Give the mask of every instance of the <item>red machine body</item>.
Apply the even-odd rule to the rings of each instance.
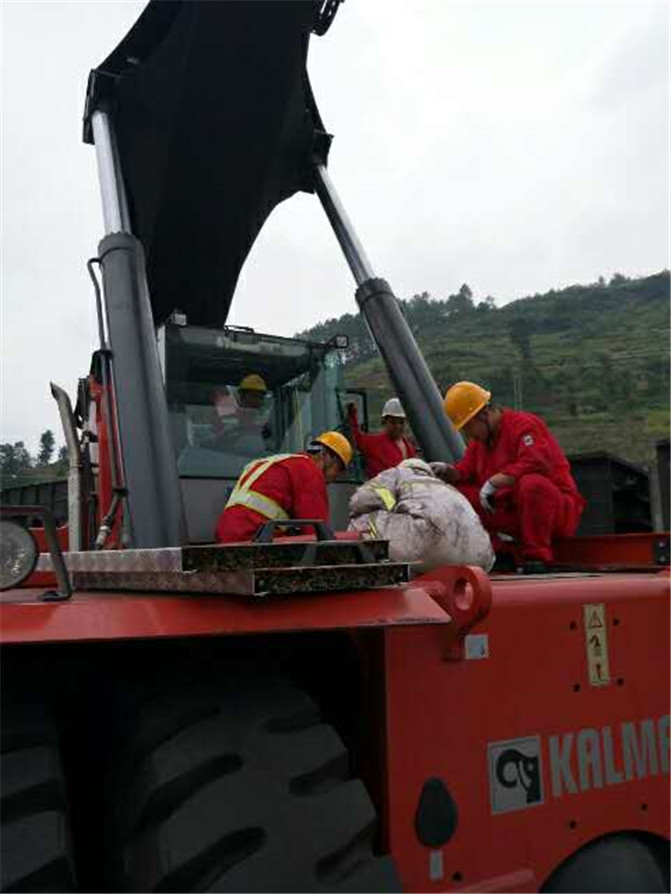
[[[179,468],[178,450],[202,446],[194,434],[200,419],[175,410],[172,432],[166,404],[204,407],[216,376],[170,375],[170,352],[177,344],[202,369],[224,376],[225,342],[235,384],[254,361],[283,399],[288,430],[290,384],[324,366],[327,346],[279,345],[279,339],[222,329],[243,260],[269,211],[294,192],[317,190],[359,286],[357,298],[382,354],[398,373],[398,392],[427,458],[457,440],[443,415],[440,397],[389,287],[368,269],[326,177],[328,137],[305,77],[308,34],[327,30],[338,3],[153,3],[127,37],[89,80],[85,138],[100,148],[105,184],[128,184],[132,202],[110,202],[101,255],[109,347],[105,340],[100,294],[101,376],[91,375],[79,418],[82,452],[98,447],[79,507],[82,553],[109,567],[105,582],[86,588],[44,594],[56,582],[44,563],[21,587],[0,594],[0,641],[3,651],[3,721],[10,758],[3,768],[3,890],[358,890],[467,891],[611,890],[602,856],[585,864],[602,887],[552,886],[557,872],[601,841],[627,838],[620,855],[639,840],[655,869],[658,887],[628,890],[664,890],[662,846],[669,840],[669,533],[569,539],[557,544],[555,571],[541,576],[487,575],[479,568],[446,566],[392,587],[372,575],[395,565],[357,545],[360,562],[312,562],[317,546],[295,562],[261,571],[309,571],[322,592],[229,590],[177,593],[194,567],[168,568],[161,593],[118,585],[128,543],[153,559],[207,546],[212,578],[238,545],[215,546],[206,513],[234,473],[205,473],[192,503],[203,510],[203,536],[182,534],[178,495],[190,473]],[[245,84],[225,117],[213,86]],[[326,385],[314,386],[315,417],[323,425]],[[171,315],[185,320],[164,325],[162,348],[153,325]],[[131,208],[134,218],[122,233],[113,219]],[[223,52],[214,35],[223,35],[237,53]],[[365,564],[372,577],[351,586]],[[61,527],[57,539],[65,550],[69,531]],[[338,552],[330,536],[318,546]],[[208,238],[195,238],[194,220]]]
[[[543,580],[493,580],[493,609],[470,636],[471,644],[457,656],[446,657],[446,629],[385,630],[390,845],[407,890],[537,891],[560,863],[588,843],[621,829],[668,837],[669,699],[668,676],[650,655],[668,655],[668,573],[658,572],[647,575],[574,575]],[[445,847],[432,849],[418,843],[414,828],[418,797],[427,778],[434,775],[444,780],[459,810],[459,826]],[[504,750],[518,747],[535,754],[538,792],[530,799],[513,765],[508,789],[496,777],[496,761]],[[589,676],[589,639],[596,633],[608,656],[608,677],[598,686]]]
[[[316,595],[253,603],[230,597],[189,597],[103,592],[76,593],[68,603],[44,603],[35,588],[9,591],[2,595],[2,643],[11,650],[20,645],[197,637],[215,638],[343,631],[356,643],[366,669],[362,679],[366,731],[354,755],[380,814],[383,850],[391,853],[405,890],[538,891],[560,864],[587,844],[623,830],[663,840],[669,836],[669,691],[668,682],[669,572],[651,564],[633,571],[631,562],[620,570],[579,570],[540,577],[488,576],[476,568],[445,568],[397,588],[355,593]],[[419,833],[422,792],[432,780],[440,780],[454,806],[454,827],[445,843],[426,844]],[[597,543],[591,567],[598,565],[600,551],[628,545],[642,553],[641,536]],[[508,765],[497,773],[497,762],[508,753]]]

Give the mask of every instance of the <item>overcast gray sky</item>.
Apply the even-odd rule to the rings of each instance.
[[[636,277],[669,267],[669,4],[664,0],[509,2],[502,0],[347,0],[327,36],[311,41],[309,70],[322,117],[334,137],[329,171],[378,275],[386,276],[401,298],[423,291],[444,298],[466,281],[479,299],[491,293],[498,303],[619,272]],[[86,374],[96,339],[92,293],[84,262],[95,254],[102,227],[94,149],[81,143],[81,119],[88,70],[103,60],[136,19],[145,4],[136,0],[42,0],[2,0],[2,442],[23,439],[32,450],[42,430],[51,426],[62,441],[56,408],[47,388],[50,378],[73,393],[77,378]],[[353,283],[315,196],[298,195],[275,210],[254,247],[234,299],[230,322],[288,335],[328,317],[354,310]]]

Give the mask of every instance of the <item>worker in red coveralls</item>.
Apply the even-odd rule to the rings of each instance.
[[[448,389],[444,402],[445,409],[456,428],[466,436],[468,445],[463,458],[453,465],[443,464],[434,470],[447,482],[455,485],[472,503],[485,527],[492,534],[495,550],[502,545],[496,534],[505,533],[520,541],[523,573],[542,573],[553,560],[552,539],[572,536],[576,531],[585,503],[571,475],[569,463],[559,445],[543,421],[531,413],[510,410],[491,403],[491,394],[479,385],[469,382],[459,382]]]
[[[408,438],[404,436],[406,415],[398,398],[392,398],[385,403],[382,412],[382,422],[383,430],[377,434],[368,434],[361,431],[359,427],[356,403],[348,404],[348,420],[354,442],[364,458],[367,476],[371,478],[383,471],[396,466],[402,461],[416,456],[416,450]]]
[[[348,440],[339,432],[325,432],[312,441],[306,453],[277,455],[258,459],[245,466],[217,523],[216,539],[223,543],[251,541],[262,526],[270,520],[308,519],[327,522],[329,517],[329,502],[326,486],[341,474],[352,459],[353,450]]]

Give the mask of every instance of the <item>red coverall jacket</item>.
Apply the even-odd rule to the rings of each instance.
[[[585,501],[578,491],[570,471],[570,466],[561,448],[543,421],[533,414],[505,409],[493,444],[471,441],[463,457],[454,467],[462,474],[457,487],[471,501],[487,530],[505,532],[521,539],[523,557],[548,562],[552,560],[551,542],[553,538],[570,536],[575,533]],[[479,500],[479,488],[497,472],[513,476],[516,483],[510,488],[499,488],[494,499],[495,513],[489,513],[483,510]]]
[[[365,462],[367,476],[372,478],[381,472],[396,466],[402,461],[416,456],[416,450],[410,441],[403,436],[400,441],[395,441],[385,432],[374,434],[368,434],[361,431],[359,427],[357,415],[353,413],[348,416],[352,435],[356,446],[362,454]]]
[[[307,455],[292,455],[274,463],[254,481],[251,489],[281,507],[289,518],[329,521],[329,501],[323,473]],[[216,538],[219,542],[242,542],[252,540],[258,529],[271,518],[246,506],[234,505],[224,509],[217,523]],[[246,467],[238,483],[243,485],[246,478],[250,477],[259,466],[272,458],[266,457]]]

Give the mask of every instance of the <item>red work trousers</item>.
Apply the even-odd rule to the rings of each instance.
[[[512,488],[500,488],[494,498],[495,513],[489,513],[481,506],[479,496],[480,486],[471,484],[459,484],[458,489],[472,504],[486,530],[493,535],[500,531],[521,541],[521,551],[524,559],[537,559],[549,563],[553,560],[552,539],[572,536],[577,528],[580,517],[580,510],[571,494],[561,492],[552,481],[542,475],[530,473],[521,477]],[[494,535],[492,539],[495,550],[500,546]]]

